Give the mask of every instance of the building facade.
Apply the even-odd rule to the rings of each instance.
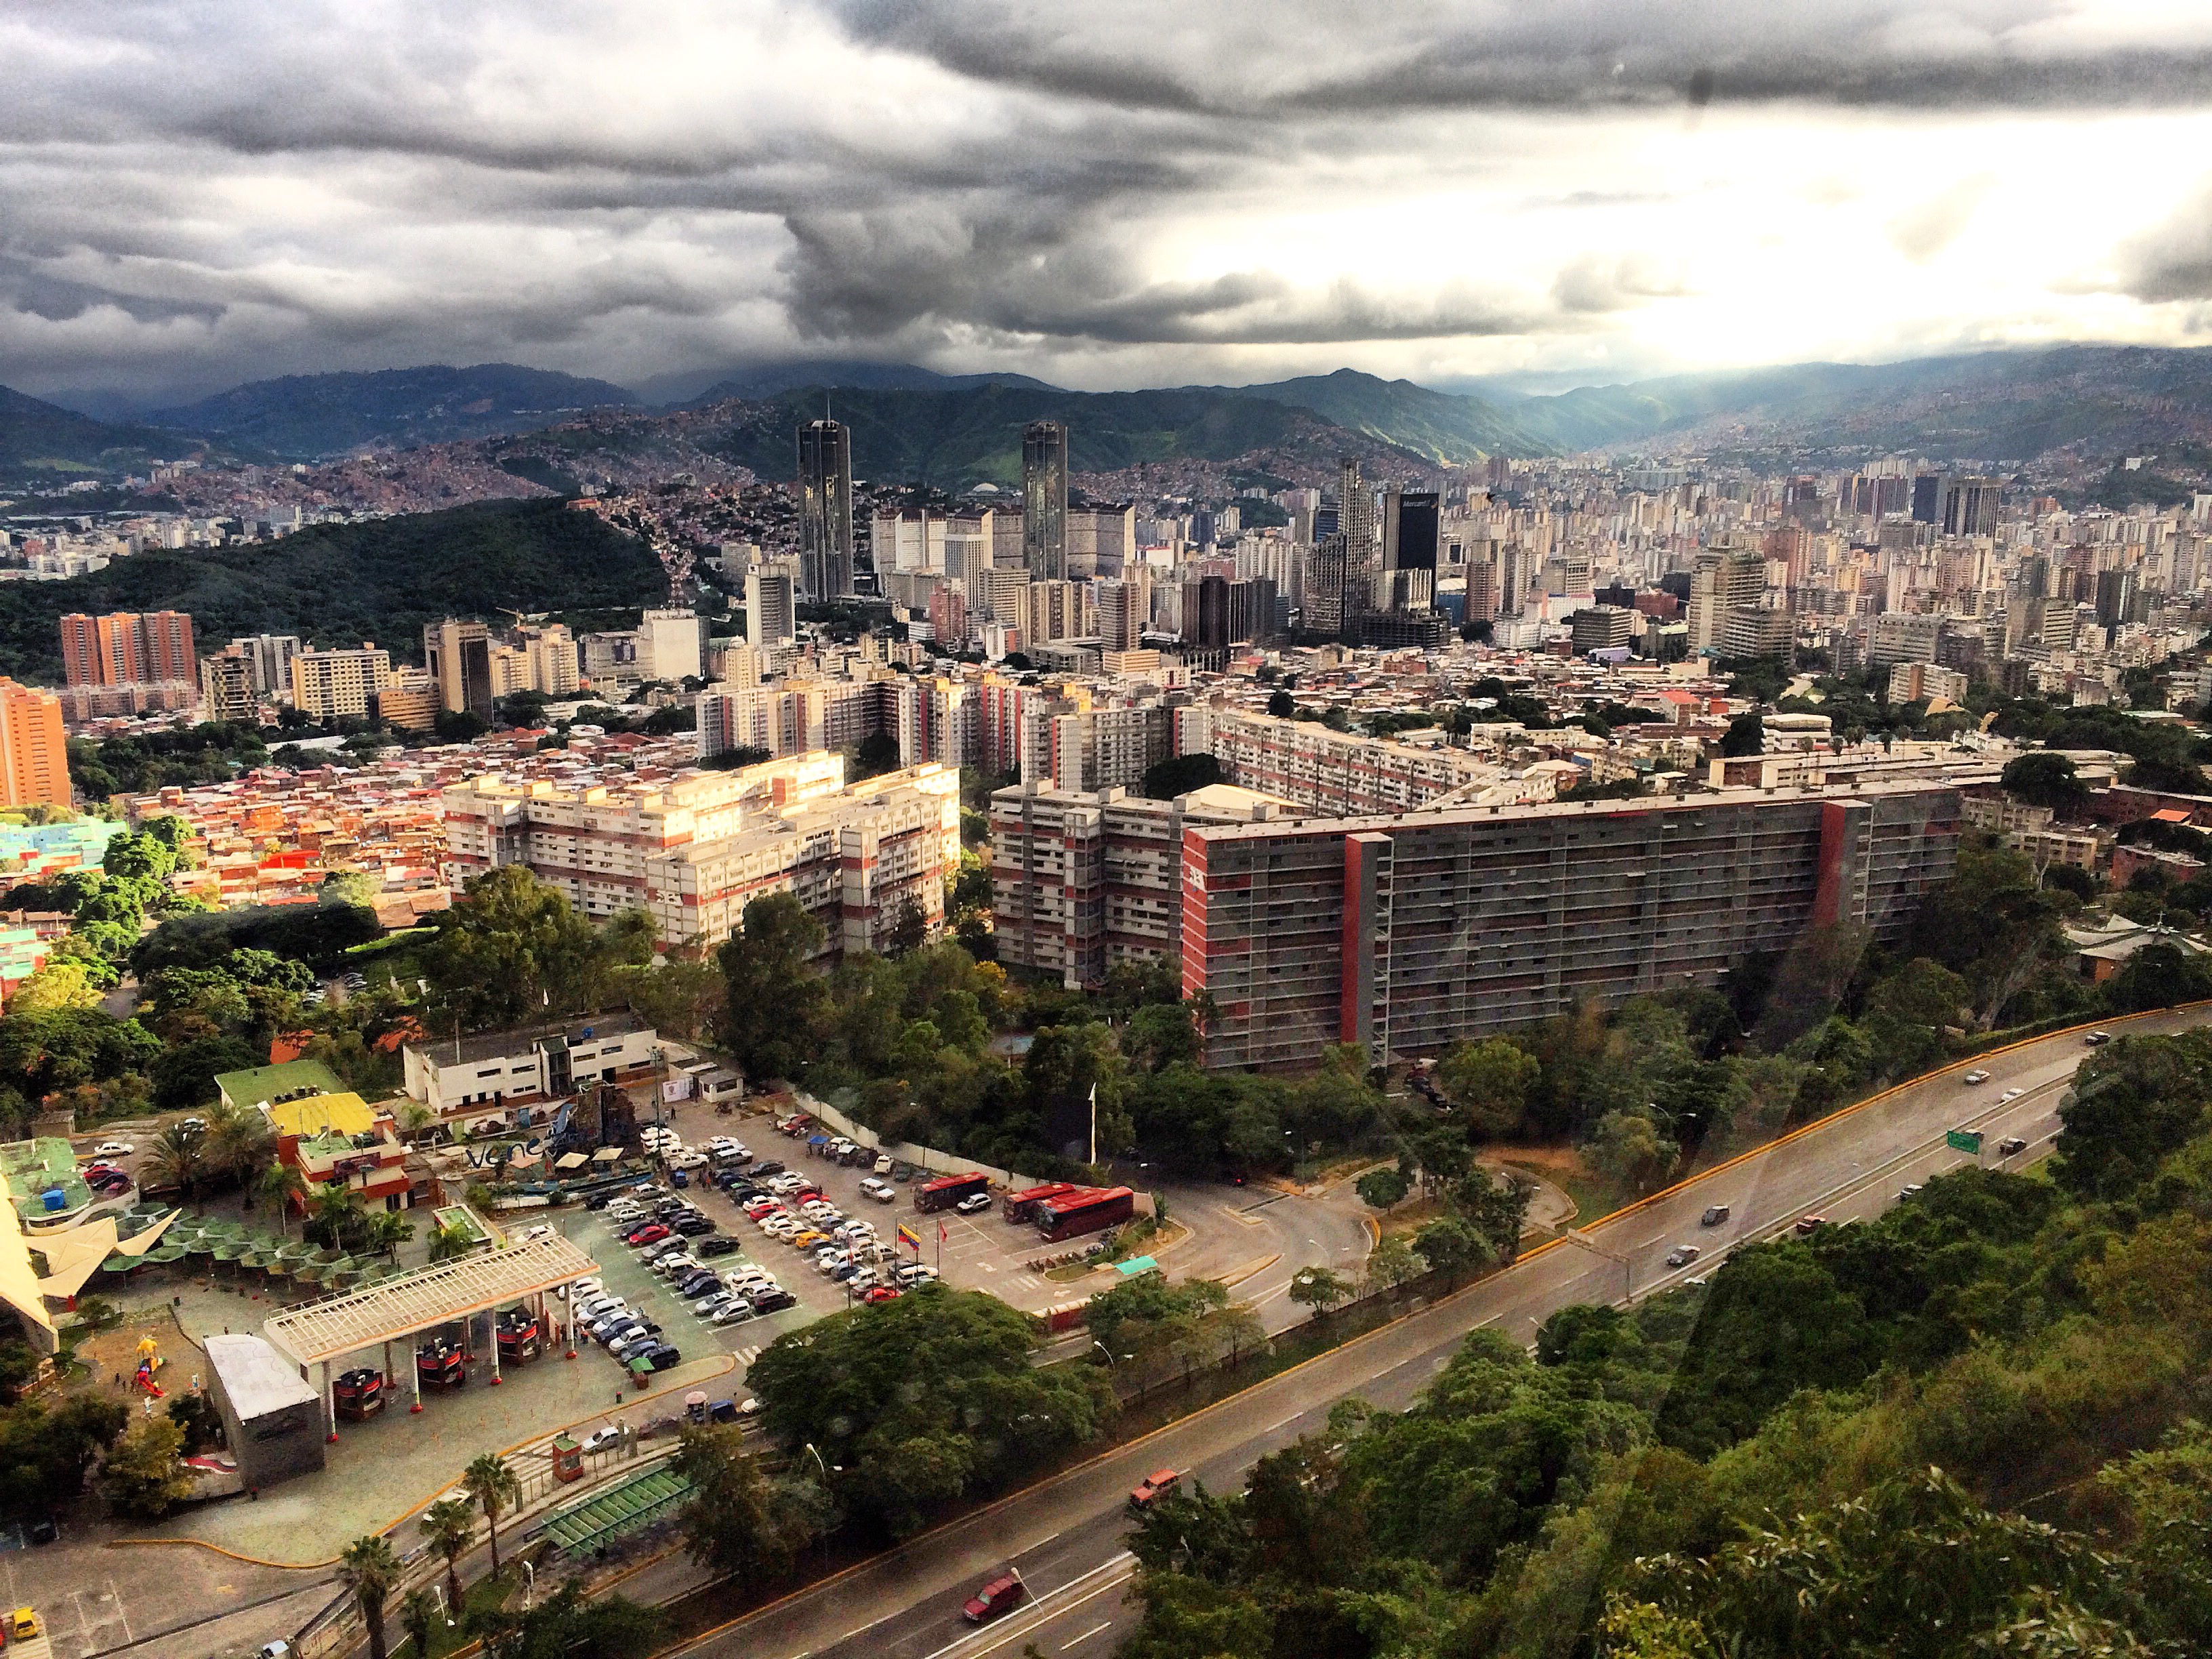
[[[1032,580],[1059,582],[1068,579],[1067,546],[1068,434],[1065,423],[1048,420],[1031,422],[1025,428],[1023,440],[1024,563]]]
[[[1788,794],[1743,790],[1685,799],[1468,810],[1232,828],[1186,827],[1182,851],[1182,956],[1185,995],[1208,994],[1218,1013],[1206,1038],[1209,1066],[1269,1070],[1308,1065],[1328,1042],[1361,1042],[1377,1058],[1435,1053],[1465,1037],[1505,1031],[1574,1008],[1689,985],[1712,987],[1749,960],[1788,951],[1817,926],[1852,922],[1893,939],[1906,926],[1921,896],[1951,875],[1961,810],[1956,788],[1905,785]]]
[[[817,603],[849,596],[854,592],[854,538],[851,450],[849,430],[835,420],[823,419],[803,423],[797,431],[799,496],[799,584],[807,597]]]
[[[67,767],[66,738],[60,702],[54,696],[0,676],[0,805],[11,808],[40,803],[67,807],[73,798]]]

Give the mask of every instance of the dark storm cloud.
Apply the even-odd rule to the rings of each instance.
[[[1920,108],[2008,108],[2201,101],[2212,89],[2212,49],[2131,40],[2066,0],[1969,0],[1942,8],[1862,0],[1549,0],[1526,4],[1346,6],[1327,0],[1219,0],[1205,9],[1201,35],[1187,21],[1190,9],[1173,3],[1073,11],[1009,0],[845,0],[841,9],[860,35],[927,56],[967,76],[1135,110],[1261,114],[1285,97],[1314,111],[1579,108],[1782,100]]]
[[[1636,250],[1563,246],[1552,267],[1522,282],[1354,248],[1363,278],[1287,276],[1267,246],[1231,245],[1205,279],[1165,280],[1164,227],[1243,225],[1377,191],[1447,193],[1528,161],[1496,138],[1498,115],[1532,112],[1552,122],[1542,161],[1574,157],[1601,124],[1698,103],[1956,110],[2201,101],[2212,88],[2212,34],[2165,50],[2063,0],[1964,0],[1942,12],[1853,0],[1585,0],[1356,7],[1326,0],[1040,6],[1000,0],[732,5],[696,12],[574,0],[490,0],[463,9],[399,0],[215,4],[214,0],[0,1],[0,49],[11,96],[0,103],[0,380],[219,382],[296,369],[513,355],[615,378],[801,347],[856,356],[1006,348],[1097,354],[1343,344],[1584,331],[1684,289]],[[1508,189],[1531,209],[1589,216],[1664,201],[1677,180],[1566,178]],[[2195,280],[2183,231],[2174,257],[2145,258],[2142,293]],[[1936,248],[1945,222],[1902,227],[1899,246]]]

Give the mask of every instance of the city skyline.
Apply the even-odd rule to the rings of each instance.
[[[1923,16],[1849,0],[1778,14],[1751,5],[1407,9],[1377,20],[1316,9],[1265,31],[1249,15],[1122,5],[1049,27],[1013,8],[748,9],[678,17],[491,7],[458,24],[405,3],[336,12],[312,28],[244,9],[40,9],[5,23],[16,86],[0,143],[0,356],[21,390],[186,396],[275,374],[505,359],[636,383],[720,364],[832,356],[1024,373],[1083,389],[1258,379],[1350,366],[1447,386],[1489,375],[1548,384],[1817,359],[1860,361],[2068,339],[2187,344],[2212,319],[2202,171],[2172,164],[2212,137],[2212,18],[2177,6],[1990,0]]]

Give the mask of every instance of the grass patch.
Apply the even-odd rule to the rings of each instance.
[[[441,1622],[433,1625],[428,1653],[418,1655],[410,1638],[401,1637],[390,1649],[392,1659],[441,1659],[474,1644],[476,1638],[467,1632],[467,1613],[495,1610],[512,1598],[520,1583],[521,1575],[513,1562],[506,1562],[497,1577],[488,1576],[464,1585],[464,1609],[450,1627]],[[396,1595],[388,1601],[386,1610],[395,1629],[401,1597]],[[434,1582],[442,1584],[442,1576]]]

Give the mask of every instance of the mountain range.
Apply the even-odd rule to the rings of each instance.
[[[879,479],[957,484],[1018,477],[1020,425],[1046,416],[1069,422],[1076,469],[1102,472],[1178,459],[1224,460],[1291,446],[1304,454],[1357,436],[1413,461],[1461,466],[1488,453],[1703,454],[1791,466],[1894,453],[2014,468],[2053,455],[2077,472],[2100,476],[2123,455],[2177,456],[2181,477],[2212,469],[2212,352],[2132,347],[2065,346],[1917,359],[1880,366],[1813,363],[1722,374],[1689,374],[1530,396],[1487,386],[1480,397],[1352,371],[1243,386],[1198,386],[1110,393],[1072,392],[1019,374],[946,375],[911,365],[812,360],[716,372],[699,393],[657,410],[635,392],[608,382],[502,364],[283,377],[114,424],[0,388],[0,480],[111,476],[153,457],[206,448],[234,458],[302,462],[359,451],[520,434],[581,422],[602,434],[659,426],[769,479],[792,474],[792,426],[827,409],[853,428],[856,469]]]

